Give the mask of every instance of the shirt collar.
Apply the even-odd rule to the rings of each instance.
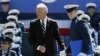
[[[46,29],[48,17],[46,16],[44,19],[44,21],[45,29]],[[41,25],[42,24],[42,20],[40,20]]]
[[[48,21],[47,20],[47,15],[44,19],[44,22]],[[42,20],[39,21],[42,22]]]
[[[2,49],[2,52],[3,54],[9,52],[7,51],[3,51]]]

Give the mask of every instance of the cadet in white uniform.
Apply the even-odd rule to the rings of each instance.
[[[17,23],[16,22],[18,21],[18,17],[13,15],[9,15],[7,18],[8,22],[14,22],[16,25],[16,36],[22,37],[22,33],[21,28],[19,28]]]
[[[20,13],[20,11],[16,9],[13,9],[8,12],[9,15],[13,15],[18,17]],[[24,32],[24,23],[20,21],[16,21],[17,24],[20,29],[21,27],[21,31]]]
[[[17,36],[15,36],[15,30],[13,29],[5,29],[3,32],[3,36],[6,37],[12,38],[13,40],[13,42],[11,48],[13,50],[15,50],[18,56],[21,55],[21,46],[22,40],[21,42],[21,37]]]
[[[12,38],[6,37],[2,37],[1,42],[0,40],[1,44],[0,56],[17,56],[16,52],[10,49],[11,47],[11,43],[13,42]]]

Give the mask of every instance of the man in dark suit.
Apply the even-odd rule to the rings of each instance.
[[[58,30],[58,26],[55,20],[51,19],[52,18],[47,17],[48,9],[46,5],[42,3],[39,3],[37,6],[36,10],[37,18],[36,19],[31,21],[30,23],[29,36],[29,40],[32,45],[34,50],[33,51],[34,56],[55,56],[54,44],[54,40],[58,40],[57,41],[62,51],[65,49],[65,46],[61,38],[60,37]]]

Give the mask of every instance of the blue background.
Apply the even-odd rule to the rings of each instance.
[[[97,4],[97,6],[98,6],[96,11],[99,12],[100,12],[100,6],[99,8],[100,4],[99,5],[100,1],[100,0],[56,0],[55,2],[47,4],[48,3],[46,3],[49,9],[49,13],[65,13],[65,11],[63,7],[64,5],[72,3],[75,4],[79,4],[80,5],[79,9],[86,11],[85,5],[87,4],[85,3],[92,2]],[[41,2],[43,1],[40,0],[11,0],[10,5],[10,9],[17,8],[15,9],[19,9],[22,13],[35,13],[36,7],[36,5]],[[0,12],[2,10],[1,7],[1,3],[0,6]]]

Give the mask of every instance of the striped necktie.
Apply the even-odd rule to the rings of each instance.
[[[44,21],[43,19],[41,24],[42,32],[44,35],[45,33],[45,26]]]

